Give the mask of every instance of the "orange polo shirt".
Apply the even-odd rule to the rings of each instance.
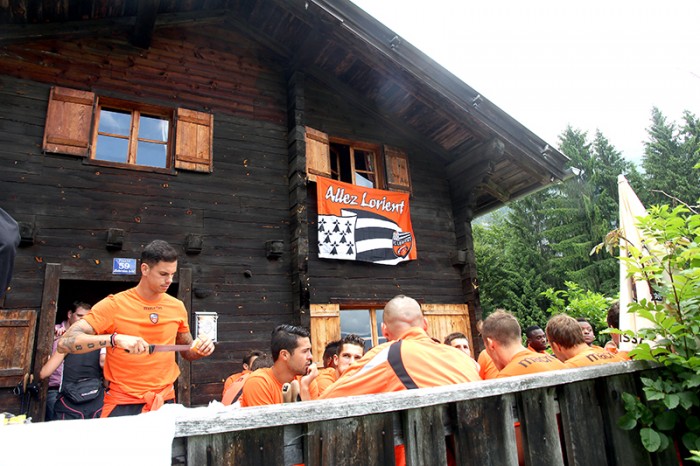
[[[563,363],[553,356],[548,354],[535,353],[525,348],[524,350],[516,354],[513,358],[499,373],[498,378],[522,375],[546,371],[556,370],[565,368]]]
[[[499,372],[492,359],[486,350],[482,350],[479,356],[477,361],[480,366],[479,374],[483,380],[493,379],[498,376]]]
[[[422,388],[462,383],[481,380],[473,364],[468,356],[459,350],[432,340],[422,328],[414,327],[409,329],[396,340],[374,347],[359,360],[352,364],[319,398],[329,398],[400,391],[409,388]],[[400,343],[395,349],[390,352],[391,346]]]
[[[133,288],[107,297],[94,305],[91,312],[83,318],[91,325],[97,335],[110,334],[114,333],[142,337],[148,344],[175,345],[177,334],[189,332],[187,312],[182,301],[164,293],[155,301],[146,301]],[[120,348],[108,348],[104,369],[105,378],[110,381],[111,389],[139,398],[150,392],[160,392],[175,381],[180,373],[174,352],[131,354]]]
[[[318,385],[319,394],[323,394],[326,389],[337,380],[337,372],[335,368],[330,367],[318,370],[319,374],[315,380]]]
[[[229,376],[225,381],[222,395],[226,392],[229,387],[234,383],[243,375],[251,372],[252,371],[246,369],[238,373],[235,373]]]
[[[279,381],[274,375],[271,368],[261,368],[250,374],[244,384],[242,394],[239,399],[242,407],[267,405],[283,403],[282,388],[284,383]],[[319,392],[316,380],[313,380],[309,387],[311,399],[318,399]],[[295,378],[300,382],[301,376]]]
[[[618,362],[624,362],[623,358],[617,355],[607,351],[599,347],[590,347],[573,357],[567,360],[564,364],[566,368],[581,367],[597,365]]]

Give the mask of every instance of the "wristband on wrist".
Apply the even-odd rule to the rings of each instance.
[[[116,338],[117,334],[115,331],[110,337],[110,341],[111,347],[115,348],[116,346]]]

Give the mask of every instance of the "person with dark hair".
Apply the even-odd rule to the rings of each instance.
[[[175,398],[174,383],[180,373],[174,352],[150,352],[149,345],[184,345],[190,348],[181,352],[182,357],[190,361],[211,355],[215,345],[207,335],[201,335],[194,341],[189,328],[187,311],[181,301],[167,294],[177,269],[177,254],[174,248],[165,241],[155,240],[147,245],[142,252],[140,265],[141,277],[136,287],[107,297],[93,306],[92,312],[70,327],[58,342],[58,352],[80,354],[110,347],[104,370],[105,377],[109,382],[109,388],[104,397],[104,406],[101,417],[132,415],[159,409],[164,402],[173,402]]]
[[[544,331],[537,325],[533,325],[528,327],[527,327],[525,331],[527,347],[532,351],[538,353],[546,353],[547,345],[547,339]]]
[[[68,354],[55,351],[49,359],[40,370],[40,378],[44,380],[47,376],[51,382],[59,372],[57,390],[52,390],[50,382],[47,398],[47,420],[87,419],[100,417],[103,406],[104,389],[103,380],[103,367],[105,362],[106,348],[102,348],[99,352],[95,351],[81,354]],[[84,317],[90,312],[92,306],[84,302],[76,301],[68,312],[68,321],[63,323],[68,327]],[[55,392],[57,396],[52,396]]]
[[[340,344],[341,340],[335,340],[330,342],[325,346],[323,355],[322,360],[324,368],[335,368],[335,364],[334,360]]]
[[[610,333],[611,340],[606,343],[604,349],[609,352],[618,355],[625,360],[629,360],[629,351],[622,351],[619,349],[620,341],[620,334],[614,333]],[[620,316],[619,301],[615,301],[610,307],[607,312],[607,323],[609,328],[616,329],[620,329]]]
[[[263,368],[252,373],[244,384],[240,402],[242,407],[279,404],[284,402],[282,390],[286,384],[297,383],[300,401],[306,401],[318,398],[318,387],[315,380],[319,372],[313,361],[312,349],[309,331],[305,328],[291,325],[279,325],[273,331],[271,337],[271,353],[273,364],[271,368]]]
[[[0,305],[11,280],[16,252],[18,246],[20,242],[20,238],[19,227],[16,221],[6,212],[0,208]]]
[[[317,383],[319,388],[319,394],[322,394],[330,385],[336,381],[343,372],[353,363],[361,359],[365,351],[365,341],[358,335],[351,333],[345,336],[342,340],[339,340],[334,357],[334,366],[332,374],[330,371],[324,372],[319,371],[319,375],[317,379]]]
[[[582,317],[576,318],[576,320],[583,334],[585,342],[588,346],[592,346],[595,339],[595,333],[593,328],[589,321]]]
[[[67,318],[62,323],[54,325],[54,339],[52,351],[52,355],[42,368],[40,372],[40,378],[44,379],[48,377],[48,388],[46,402],[46,406],[45,421],[55,420],[54,407],[58,397],[63,374],[64,362],[64,354],[57,352],[58,339],[62,336],[69,327],[89,313],[92,307],[90,304],[80,301],[75,301],[67,312]],[[100,363],[104,366],[104,355],[100,354]]]
[[[224,387],[222,394],[222,397],[231,385],[235,382],[242,376],[251,372],[252,370],[251,368],[254,361],[259,357],[265,353],[259,350],[249,350],[244,356],[242,362],[242,371],[231,375],[225,380]]]
[[[622,362],[624,359],[601,348],[597,347],[591,347],[587,344],[581,331],[580,324],[577,320],[565,314],[558,314],[549,320],[546,327],[546,332],[553,351],[559,360],[565,363],[565,367],[569,368],[605,364],[615,362]]]
[[[486,350],[499,371],[498,378],[520,375],[552,370],[562,369],[564,364],[551,355],[534,353],[523,346],[521,328],[515,316],[500,308],[485,319],[482,326],[481,333]]]
[[[481,369],[479,363],[473,359],[468,339],[464,333],[458,332],[453,332],[445,337],[444,344],[448,345],[461,351],[464,352],[473,364],[479,373]]]

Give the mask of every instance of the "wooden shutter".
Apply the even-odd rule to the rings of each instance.
[[[36,323],[36,310],[15,310],[11,311],[0,310],[0,387],[12,387],[17,385],[30,370]]]
[[[398,148],[388,146],[384,146],[384,152],[387,176],[387,185],[389,190],[398,191],[403,191],[411,193],[411,188],[410,175],[408,165],[408,158],[406,152]]]
[[[306,126],[305,138],[306,148],[306,168],[308,180],[316,182],[316,175],[331,177],[330,160],[330,149],[328,135],[322,132]]]
[[[88,155],[95,94],[90,92],[58,87],[51,87],[42,148],[48,152],[67,154],[84,157]]]
[[[310,309],[312,344],[312,349],[314,360],[321,366],[325,347],[329,342],[340,339],[340,306],[337,304],[311,304]]]
[[[201,112],[179,108],[177,112],[175,151],[175,167],[179,169],[203,172],[213,172],[213,115]]]
[[[421,307],[424,315],[428,322],[428,334],[432,337],[439,339],[442,342],[447,335],[454,332],[462,332],[467,336],[470,342],[470,348],[475,348],[474,343],[471,339],[471,335],[468,308],[468,304],[422,304]],[[474,349],[471,353],[474,354]]]

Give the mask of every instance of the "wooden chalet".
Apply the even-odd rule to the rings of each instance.
[[[326,342],[338,338],[346,322],[366,325],[368,339],[379,342],[378,324],[385,301],[402,293],[421,301],[435,338],[462,329],[477,344],[474,324],[481,316],[471,228],[472,218],[567,177],[567,158],[431,59],[347,0],[35,0],[0,2],[0,206],[20,222],[22,237],[11,286],[0,306],[0,411],[18,412],[20,400],[11,391],[27,374],[36,374],[51,351],[54,324],[63,320],[69,304],[76,300],[92,302],[136,284],[139,276],[119,273],[115,259],[138,259],[143,246],[154,239],[165,239],[182,251],[177,278],[170,291],[184,301],[191,314],[214,311],[218,316],[218,345],[213,357],[192,363],[182,360],[177,394],[184,405],[201,405],[220,396],[224,378],[238,370],[246,349],[268,349],[270,331],[281,322],[310,326],[317,360]],[[357,261],[318,259],[316,177],[324,176],[357,184],[360,174],[376,188],[408,193],[418,259],[390,266]],[[44,385],[32,411],[35,420],[43,418]]]

